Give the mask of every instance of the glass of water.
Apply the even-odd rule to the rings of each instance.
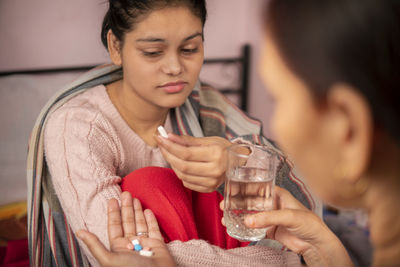
[[[226,173],[226,178],[224,197],[224,219],[228,234],[234,238],[243,241],[257,241],[265,238],[267,228],[259,229],[255,229],[246,227],[243,220],[248,216],[260,212],[274,209],[274,189],[275,179],[280,161],[279,154],[273,149],[261,146],[250,144],[234,144],[228,148],[228,165]]]

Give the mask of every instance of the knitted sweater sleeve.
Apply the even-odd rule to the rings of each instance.
[[[290,266],[292,267],[301,266],[301,264],[299,256],[292,252],[288,252],[264,246],[257,245],[253,246],[243,247],[227,250],[222,249],[216,246],[211,245],[203,240],[191,240],[186,242],[174,241],[168,244],[168,247],[175,260],[177,266],[224,266],[228,267],[239,266],[268,266],[273,267]]]
[[[108,248],[109,244],[107,230],[107,203],[110,198],[119,198],[121,190],[118,184],[122,178],[116,175],[117,167],[123,160],[122,147],[113,127],[108,122],[101,113],[93,109],[82,107],[62,107],[50,115],[44,133],[45,151],[46,161],[51,175],[54,188],[69,224],[74,232],[80,229],[85,229],[97,235]],[[98,265],[83,243],[79,243],[92,266]]]

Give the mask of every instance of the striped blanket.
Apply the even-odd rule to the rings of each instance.
[[[87,89],[100,84],[106,84],[122,78],[122,71],[119,67],[111,65],[104,65],[89,71],[54,95],[47,103],[39,115],[30,137],[27,162],[28,204],[28,233],[30,262],[30,266],[90,266],[80,250],[76,238],[70,228],[53,187],[44,156],[43,133],[48,115],[68,100]],[[259,122],[248,117],[216,90],[210,87],[198,85],[183,105],[171,111],[171,119],[174,133],[199,137],[206,136],[219,136],[231,139],[238,137],[276,149],[272,142],[262,136],[262,129]],[[288,162],[282,154],[282,163],[276,184],[287,189],[308,208],[317,211],[319,206],[302,181],[294,175]],[[224,189],[219,187],[219,191]]]

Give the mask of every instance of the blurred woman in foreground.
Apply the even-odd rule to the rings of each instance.
[[[374,266],[398,266],[400,262],[400,217],[398,206],[400,202],[400,108],[398,103],[400,79],[400,1],[390,0],[310,0],[306,1],[286,0],[272,0],[265,17],[266,33],[265,52],[261,67],[261,73],[269,90],[275,99],[276,105],[271,128],[280,146],[294,161],[313,189],[324,201],[336,206],[365,209],[369,215],[371,241],[374,247]],[[278,240],[294,251],[303,254],[308,264],[315,262],[315,266],[336,266],[345,265],[346,257],[340,257],[342,249],[331,232],[324,226],[320,220],[304,209],[285,192],[278,190],[282,210],[268,212],[249,218],[248,225],[255,227],[278,225],[269,237]]]
[[[400,200],[400,106],[397,102],[400,97],[400,0],[271,0],[265,16],[265,52],[260,71],[267,87],[275,99],[276,107],[271,128],[280,146],[294,161],[319,196],[330,204],[344,207],[365,209],[369,215],[371,241],[374,247],[373,266],[398,266],[400,262],[400,215],[398,211]],[[248,227],[261,227],[272,226],[267,237],[280,241],[294,252],[302,254],[308,266],[351,266],[352,262],[340,241],[319,218],[307,210],[285,190],[277,188],[278,210],[265,212],[247,218]],[[92,250],[104,251],[93,236],[84,231],[81,236]],[[109,257],[119,258],[118,252],[96,253],[102,262]],[[132,265],[137,264],[136,258],[132,258]],[[154,221],[149,217],[149,223],[154,225]]]

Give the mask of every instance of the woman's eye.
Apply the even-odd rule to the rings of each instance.
[[[147,57],[156,57],[161,55],[163,53],[160,51],[143,51],[143,55]]]
[[[181,49],[182,53],[188,55],[198,52],[198,48],[189,49],[185,48]]]

